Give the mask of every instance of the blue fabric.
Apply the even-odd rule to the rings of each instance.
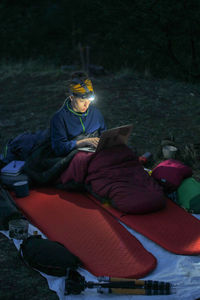
[[[35,150],[35,148],[43,143],[47,140],[49,139],[49,129],[44,129],[46,130],[40,130],[34,133],[28,132],[23,133],[8,141],[8,143],[4,146],[4,150],[2,155],[3,157],[3,162],[8,163],[13,160],[26,160],[30,153]]]
[[[54,152],[57,156],[64,156],[76,147],[76,140],[72,140],[76,137],[82,134],[90,134],[98,130],[99,134],[106,129],[106,127],[103,116],[97,108],[92,105],[90,105],[86,113],[80,114],[82,113],[77,113],[70,111],[72,110],[69,99],[67,99],[63,107],[55,113],[50,121],[50,127],[51,145]]]

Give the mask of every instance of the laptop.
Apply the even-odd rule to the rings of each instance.
[[[126,144],[128,143],[128,139],[132,131],[133,125],[131,124],[127,124],[129,125],[125,125],[107,130],[102,132],[97,148],[91,147],[90,146],[86,147],[82,147],[78,149],[79,151],[94,152],[98,152],[104,149],[109,148],[115,146]]]

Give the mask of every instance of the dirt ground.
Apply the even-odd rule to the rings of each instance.
[[[184,157],[194,170],[194,176],[199,179],[200,162],[195,155],[185,155],[185,145],[199,144],[200,128],[200,85],[196,84],[183,83],[172,80],[160,80],[126,72],[123,73],[106,75],[102,77],[92,77],[97,98],[95,105],[102,111],[108,128],[125,124],[133,123],[134,129],[129,141],[129,146],[137,150],[139,155],[149,150],[153,155],[155,164],[160,158],[160,146],[163,139],[174,136],[176,144],[181,151]],[[0,84],[0,145],[4,145],[7,140],[23,132],[28,131],[34,132],[47,127],[51,116],[62,104],[66,96],[66,84],[69,74],[62,71],[48,72],[21,72],[14,74],[1,73]],[[18,253],[12,242],[0,234],[0,263],[1,267],[0,280],[0,300],[23,299],[58,299],[55,293],[49,290],[46,281],[37,273],[26,268],[18,257]]]

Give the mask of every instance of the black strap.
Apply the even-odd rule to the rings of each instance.
[[[73,83],[80,84],[82,88],[83,87],[85,89],[86,93],[89,93],[90,91],[84,82],[84,81],[78,78],[74,78],[72,81]]]

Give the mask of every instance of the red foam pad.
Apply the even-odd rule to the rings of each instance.
[[[33,224],[39,228],[49,239],[57,241],[61,243],[73,253],[78,256],[83,263],[85,268],[96,276],[106,276],[131,278],[139,278],[145,276],[156,267],[156,260],[154,256],[145,250],[139,241],[133,236],[114,218],[103,209],[85,195],[78,193],[74,193],[53,189],[40,189],[31,191],[29,196],[25,198],[15,198],[16,203],[30,221]]]
[[[143,214],[133,215],[135,214],[126,215],[110,206],[106,205],[103,205],[92,196],[88,194],[88,196],[118,219],[131,228],[142,234],[162,247],[167,250],[171,252],[176,254],[191,255],[196,255],[200,254],[200,221],[194,217],[182,208],[177,205],[168,199],[166,207],[153,213]]]

